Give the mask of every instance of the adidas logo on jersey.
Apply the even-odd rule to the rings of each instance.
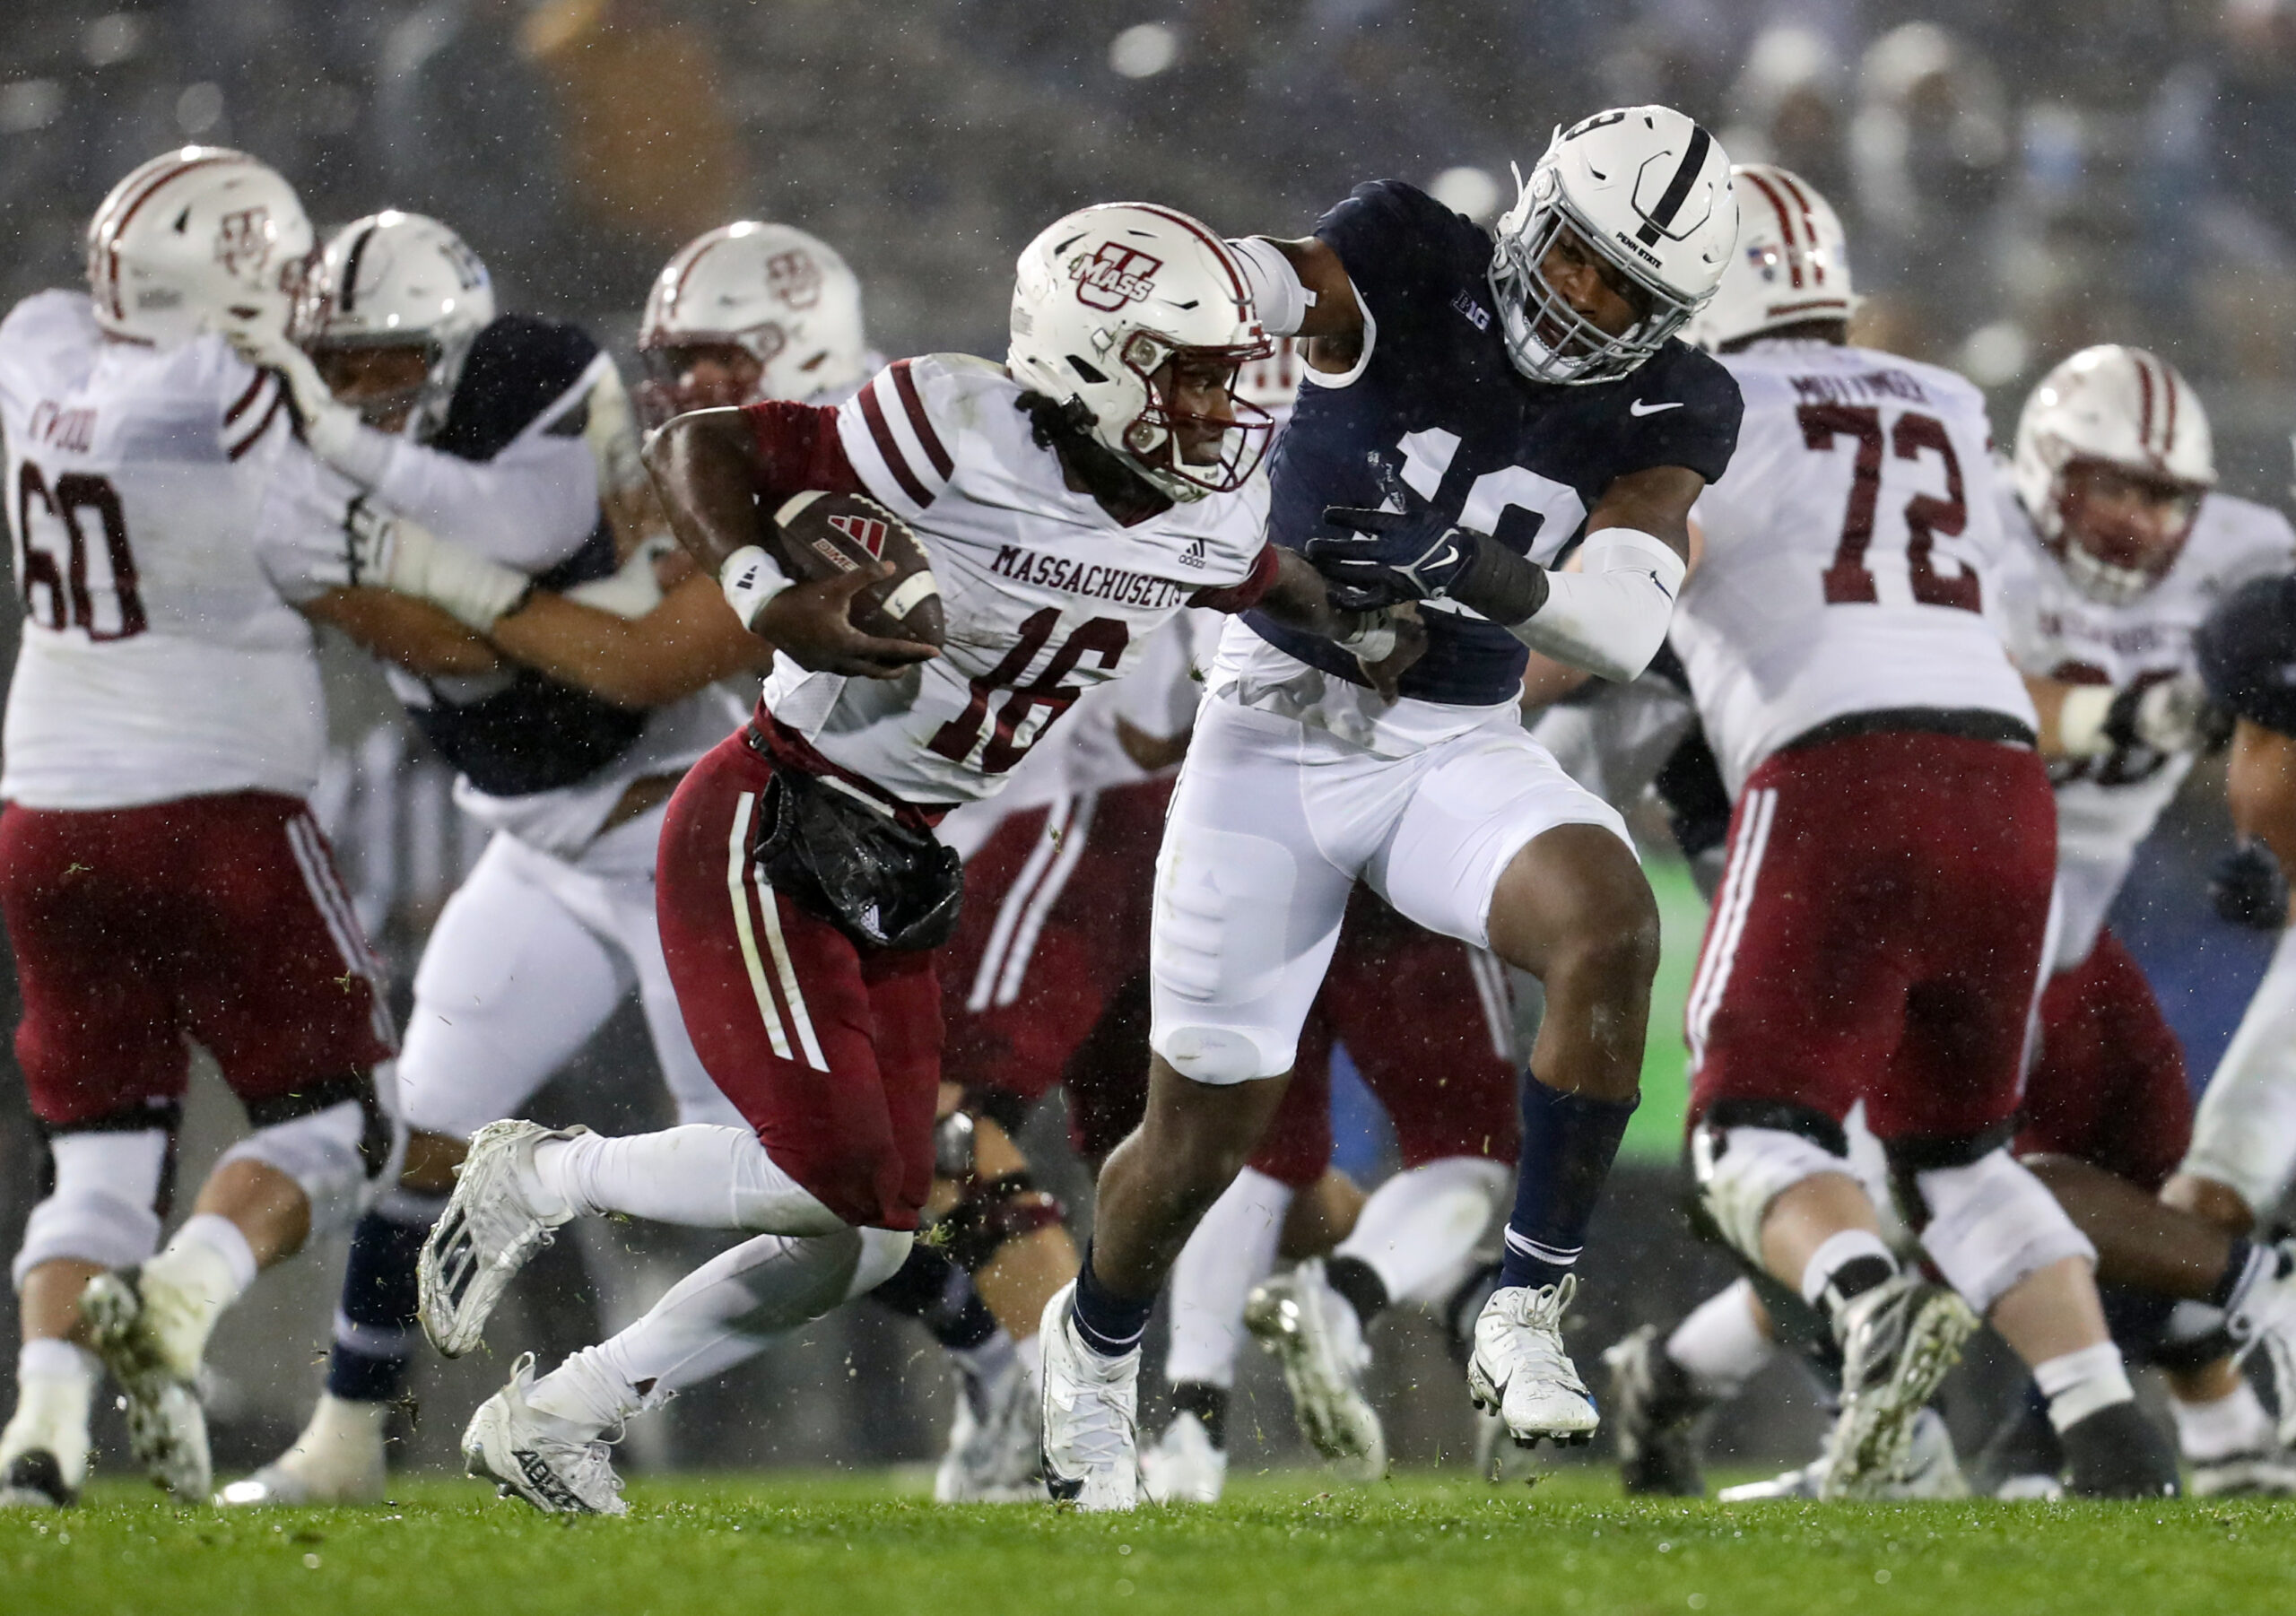
[[[1077,299],[1087,307],[1110,312],[1122,309],[1127,303],[1144,300],[1152,290],[1152,277],[1162,266],[1162,260],[1117,242],[1107,242],[1091,257],[1071,259],[1067,272],[1077,283]]]
[[[1206,564],[1206,540],[1201,535],[1189,540],[1187,549],[1178,559],[1181,565],[1200,569]]]
[[[830,526],[847,535],[865,549],[873,559],[881,560],[889,533],[889,526],[883,520],[851,515],[831,515],[827,518]]]

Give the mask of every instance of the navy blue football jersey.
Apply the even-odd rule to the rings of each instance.
[[[648,717],[523,666],[479,683],[487,693],[457,702],[443,682],[427,682],[430,703],[408,706],[409,716],[437,751],[479,790],[495,796],[516,796],[574,786],[615,760],[638,740]],[[504,316],[489,324],[474,339],[444,421],[428,447],[470,461],[491,461],[578,383],[599,351],[594,341],[574,326],[524,316]],[[544,589],[561,591],[613,575],[618,566],[614,534],[602,508],[595,528],[577,552],[535,580]],[[587,421],[587,401],[566,411],[547,430],[578,434]]]
[[[2239,717],[2282,734],[2296,736],[2296,575],[2255,579],[2239,588],[2216,607],[2196,635],[2195,645],[2200,673],[2213,697]]]
[[[1672,340],[1633,374],[1617,382],[1572,387],[1529,380],[1509,360],[1488,276],[1494,245],[1489,233],[1413,187],[1391,180],[1363,185],[1318,222],[1315,234],[1338,254],[1366,316],[1367,356],[1344,378],[1311,370],[1272,463],[1271,539],[1295,550],[1319,534],[1345,536],[1322,521],[1326,506],[1415,508],[1430,501],[1453,521],[1552,566],[1583,531],[1586,517],[1617,477],[1657,466],[1684,466],[1711,482],[1721,476],[1735,449],[1742,410],[1736,382],[1712,357]],[[1431,645],[1401,682],[1404,695],[1452,705],[1492,705],[1517,696],[1527,651],[1507,630],[1439,601],[1423,606]],[[1255,612],[1247,621],[1268,642],[1323,671],[1365,683],[1355,658],[1326,640],[1288,629]]]

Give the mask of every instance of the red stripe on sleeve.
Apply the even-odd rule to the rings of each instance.
[[[907,416],[937,474],[945,482],[953,475],[953,462],[927,415],[911,371],[911,361],[904,359],[895,362],[890,367]]]
[[[1197,590],[1189,599],[1189,605],[1232,614],[1246,612],[1257,605],[1274,585],[1280,567],[1278,548],[1269,543],[1259,552],[1247,578],[1233,585]]]
[[[872,381],[857,395],[863,416],[882,457],[906,494],[918,507],[929,506],[934,496],[910,468],[889,427]]]
[[[754,449],[753,486],[770,508],[795,493],[813,490],[835,493],[868,493],[844,450],[837,434],[835,409],[778,401],[745,405],[742,411],[752,432]]]

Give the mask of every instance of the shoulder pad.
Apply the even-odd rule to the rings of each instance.
[[[2253,580],[2231,594],[2205,621],[2195,640],[2200,672],[2212,695],[2238,716],[2283,734],[2296,735],[2296,574]]]
[[[474,337],[443,424],[429,446],[466,459],[487,460],[498,454],[578,383],[601,350],[578,326],[525,315],[499,317]]]

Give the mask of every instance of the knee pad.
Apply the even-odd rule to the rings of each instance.
[[[1982,1317],[2017,1283],[2041,1269],[2070,1256],[2095,1263],[2096,1252],[2039,1180],[2002,1149],[1996,1149],[1966,1164],[1919,1169],[1912,1173],[1916,1215],[1925,1220],[1918,1232],[1922,1247],[1940,1273]]]
[[[291,1178],[309,1199],[311,1231],[316,1235],[349,1228],[403,1150],[403,1136],[384,1116],[369,1079],[351,1083],[324,1085],[300,1095],[250,1103],[247,1108],[256,1130],[225,1152],[218,1166],[240,1160],[259,1162]]]
[[[12,1264],[12,1282],[19,1290],[32,1269],[52,1261],[71,1260],[123,1268],[146,1261],[157,1250],[161,1227],[161,1211],[173,1171],[175,1138],[172,1127],[69,1130],[52,1134],[48,1140],[50,1186],[27,1220],[22,1246]]]
[[[976,1273],[987,1264],[1005,1243],[1060,1224],[1066,1212],[1058,1198],[1036,1187],[1025,1169],[988,1180],[966,1180],[957,1204],[934,1223],[934,1232],[951,1259],[969,1273]]]
[[[1718,1106],[1693,1132],[1691,1142],[1693,1171],[1702,1208],[1727,1244],[1758,1269],[1762,1265],[1761,1232],[1766,1211],[1777,1196],[1801,1181],[1823,1174],[1853,1174],[1840,1125],[1821,1113],[1784,1107],[1768,1108],[1760,1121],[1735,1124]]]

